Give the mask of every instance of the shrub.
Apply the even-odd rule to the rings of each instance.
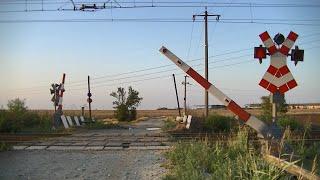
[[[3,151],[7,151],[11,149],[12,148],[11,145],[8,144],[4,142],[0,142],[0,152]]]
[[[17,114],[22,114],[26,112],[27,111],[27,107],[25,101],[26,100],[22,100],[18,98],[11,100],[8,101],[7,106],[10,112],[13,112]]]
[[[116,106],[114,108],[116,109],[115,114],[116,118],[121,121],[133,120],[136,119],[136,114],[137,116],[136,109],[140,104],[143,98],[139,97],[139,92],[135,90],[130,86],[128,89],[128,96],[126,95],[127,93],[124,88],[119,87],[117,90],[117,92],[113,92],[109,95],[117,99],[112,103]]]
[[[40,115],[33,112],[28,111],[26,105],[25,107],[25,102],[19,99],[15,99],[8,102],[8,110],[1,110],[0,113],[0,131],[3,132],[9,132],[30,131],[49,131],[51,130],[52,122],[52,118],[48,113],[43,115]]]
[[[116,109],[115,114],[116,118],[120,121],[126,121],[128,119],[129,113],[127,108],[125,104],[123,104],[119,105]]]
[[[298,130],[296,129],[300,128],[300,126],[296,119],[292,117],[286,116],[281,116],[283,117],[279,117],[276,122],[277,122],[277,125],[284,129],[288,127],[291,129],[289,130]]]
[[[230,132],[230,131],[235,123],[236,122],[234,118],[225,116],[218,115],[214,114],[215,115],[211,115],[206,118],[204,124],[204,129],[208,131],[217,132]]]

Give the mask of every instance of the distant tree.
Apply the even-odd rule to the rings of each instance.
[[[25,101],[26,100],[22,100],[18,98],[11,100],[8,101],[7,106],[9,111],[19,114],[22,114],[26,112],[27,111],[27,107]]]
[[[269,121],[272,119],[272,103],[270,101],[270,96],[262,96],[261,98],[262,104],[261,102],[262,114],[262,119]],[[284,98],[284,101],[279,103],[277,107],[277,110],[280,116],[284,115],[288,110],[288,104],[287,106],[286,101]]]
[[[116,110],[115,114],[117,119],[122,121],[127,120],[132,120],[136,118],[136,109],[140,104],[143,98],[141,97],[139,97],[139,92],[135,90],[130,86],[128,89],[128,95],[124,88],[120,87],[117,90],[117,92],[113,92],[109,95],[117,99],[113,102],[114,107]]]

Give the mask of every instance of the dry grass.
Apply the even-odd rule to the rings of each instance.
[[[294,117],[299,121],[305,123],[306,121],[316,125],[320,125],[320,110],[290,110],[287,114]],[[138,119],[148,117],[159,117],[163,116],[168,117],[174,117],[178,116],[178,111],[176,110],[137,110],[137,117]],[[114,117],[114,111],[112,110],[93,110],[92,113],[93,117],[97,119],[113,119]],[[216,114],[226,116],[234,116],[231,112],[225,109],[212,110],[212,108],[209,112],[209,114]],[[193,115],[195,117],[203,117],[204,115],[204,109],[195,109],[193,110],[189,110],[188,113],[189,114]],[[64,110],[64,114],[72,116],[79,116],[81,115],[81,111],[79,110]],[[54,110],[32,110],[40,114],[44,114],[46,113],[53,114]],[[257,116],[257,115],[261,114],[261,110],[252,109],[248,109],[247,111],[252,114]],[[85,116],[89,116],[87,111],[85,111]]]

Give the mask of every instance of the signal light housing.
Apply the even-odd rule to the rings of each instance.
[[[262,59],[265,59],[267,54],[266,49],[264,46],[263,48],[261,44],[259,47],[255,47],[254,50],[254,57],[255,59],[259,59],[259,63],[261,64],[262,63]]]
[[[92,99],[91,98],[87,98],[87,102],[90,103],[92,103]]]
[[[298,46],[295,46],[295,49],[292,49],[291,52],[291,61],[294,61],[295,63],[296,66],[299,61],[303,61],[304,57],[304,50],[299,49]]]

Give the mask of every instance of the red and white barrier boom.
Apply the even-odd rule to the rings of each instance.
[[[174,54],[165,47],[163,45],[159,51],[163,54],[173,62],[191,77],[210,93],[212,95],[215,97],[222,103],[240,119],[246,123],[248,125],[254,129],[261,135],[265,138],[271,137],[275,137],[274,136],[267,124],[257,118],[244,110],[237,104],[231,99],[227,96],[221,91],[208,81],[199,74],[192,68],[184,62]]]

